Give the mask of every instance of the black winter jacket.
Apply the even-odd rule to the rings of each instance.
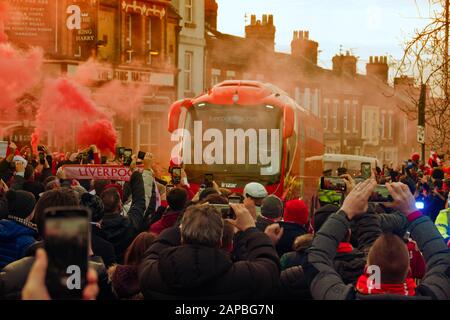
[[[197,245],[180,245],[180,229],[175,227],[164,230],[156,241],[147,251],[138,271],[140,282],[141,290],[145,298],[166,299],[255,299],[269,297],[275,292],[279,283],[279,277],[280,273],[278,256],[270,239],[263,233],[254,228],[247,229],[240,238],[246,245],[248,255],[246,260],[233,262],[229,254],[220,249]]]
[[[128,247],[139,233],[142,232],[145,224],[145,219],[144,215],[145,209],[145,195],[143,179],[141,173],[136,171],[132,175],[130,181],[130,185],[132,192],[132,203],[130,208],[126,217],[120,215],[120,213],[105,213],[101,226],[106,240],[110,242],[114,247],[116,258],[118,263],[123,263],[124,255]]]

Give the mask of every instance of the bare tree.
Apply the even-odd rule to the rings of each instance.
[[[404,43],[404,54],[401,60],[397,64],[397,75],[402,74],[413,74],[419,85],[423,84],[427,85],[426,124],[428,128],[427,135],[427,143],[430,148],[441,152],[445,152],[449,151],[450,138],[449,73],[449,0],[428,0],[429,10],[429,17],[423,18],[429,21],[422,30],[416,29],[412,38]],[[419,90],[416,88],[410,88],[403,91],[410,101],[399,106],[412,119],[417,119],[417,107],[419,99]]]

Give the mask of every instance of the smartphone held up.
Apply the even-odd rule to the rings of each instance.
[[[90,229],[91,213],[89,209],[80,207],[54,207],[46,209],[44,246],[48,257],[48,264],[46,278],[46,285],[52,299],[70,300],[82,298],[82,294],[87,282],[88,258],[88,254],[90,239]]]

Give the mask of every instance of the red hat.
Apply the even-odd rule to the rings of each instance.
[[[420,160],[420,156],[419,153],[414,153],[411,155],[411,159],[415,162],[418,162]]]
[[[291,222],[296,223],[300,225],[306,225],[308,222],[309,214],[308,209],[304,201],[302,200],[291,200],[286,203],[284,211],[283,220],[286,222]]]

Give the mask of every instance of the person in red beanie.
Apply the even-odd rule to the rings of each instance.
[[[280,257],[284,254],[291,251],[295,240],[297,237],[308,233],[307,228],[309,214],[308,209],[304,201],[300,200],[291,200],[286,202],[283,217],[283,221],[279,223],[283,230],[283,234],[276,246],[277,251]]]

